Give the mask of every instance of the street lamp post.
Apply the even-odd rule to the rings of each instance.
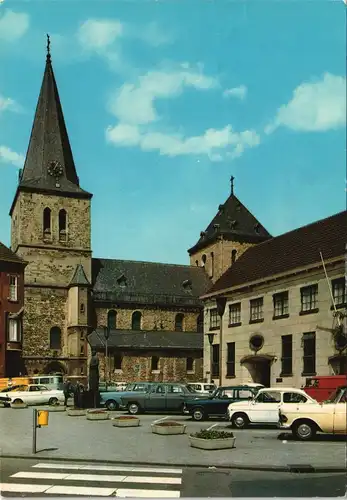
[[[227,298],[222,296],[220,296],[216,298],[217,311],[220,318],[220,323],[219,346],[219,385],[222,385],[223,381],[222,382],[223,368],[223,315],[224,315]]]
[[[106,389],[107,387],[109,375],[108,369],[109,365],[108,360],[108,343],[109,335],[110,331],[108,326],[104,326],[105,347],[105,377]]]
[[[211,333],[207,333],[208,338],[210,347],[210,375],[209,379],[210,385],[212,382],[212,375],[213,357],[213,342],[215,334],[214,332],[209,332]]]

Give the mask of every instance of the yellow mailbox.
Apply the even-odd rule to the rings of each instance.
[[[46,410],[39,410],[37,416],[37,425],[40,426],[47,426],[48,424],[48,420],[49,412]]]

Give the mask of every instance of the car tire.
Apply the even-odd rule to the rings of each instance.
[[[105,404],[107,410],[111,411],[115,411],[119,409],[119,407],[118,403],[114,400],[107,400]]]
[[[307,441],[310,440],[316,435],[317,429],[316,425],[312,422],[308,420],[302,420],[293,425],[292,431],[296,439],[303,441]]]
[[[204,412],[202,408],[194,408],[192,412],[192,417],[194,421],[201,421],[205,419],[206,417]]]
[[[13,402],[13,403],[18,404],[22,404],[23,402],[23,400],[18,398],[16,398]]]
[[[128,406],[128,410],[129,414],[134,415],[140,413],[140,406],[136,403],[129,403]]]
[[[49,404],[49,405],[53,406],[58,404],[58,399],[55,397],[51,397],[53,398],[50,398],[48,402]]]
[[[232,416],[231,421],[234,427],[238,429],[244,429],[248,426],[249,422],[249,420],[246,414],[244,413],[236,413],[236,414]]]

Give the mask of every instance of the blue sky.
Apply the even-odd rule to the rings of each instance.
[[[188,263],[187,249],[195,243],[230,192],[229,175],[235,175],[235,193],[272,234],[276,235],[346,209],[346,99],[345,54],[346,6],[342,0],[330,1],[197,0],[79,1],[29,1],[1,0],[0,12],[0,240],[10,245],[10,220],[8,214],[17,183],[18,170],[23,164],[45,63],[46,32],[50,33],[52,59],[81,186],[94,194],[92,205],[92,240],[94,256],[180,263]]]

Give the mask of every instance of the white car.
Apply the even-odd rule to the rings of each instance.
[[[28,405],[34,405],[47,404],[53,405],[59,402],[64,402],[64,394],[62,390],[49,389],[45,386],[33,384],[27,386],[24,390],[18,391],[11,391],[6,393],[2,393],[0,395],[10,399],[6,399],[8,404],[15,402],[18,403],[22,402]]]
[[[273,387],[269,388],[260,389],[254,398],[248,401],[231,403],[228,407],[228,413],[229,419],[236,428],[242,429],[251,424],[269,424],[274,425],[278,424],[279,418],[279,409],[283,403],[293,404],[302,403],[318,403],[302,390],[294,388]]]

